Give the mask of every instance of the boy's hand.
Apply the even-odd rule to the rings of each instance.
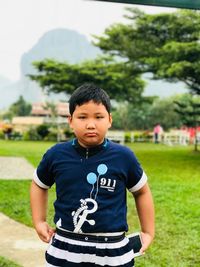
[[[46,222],[42,222],[38,223],[35,227],[36,230],[38,235],[42,241],[47,242],[45,243],[49,243],[51,239],[52,235],[53,236],[55,232],[55,230],[49,226]]]
[[[140,248],[140,253],[143,254],[144,254],[147,249],[150,245],[153,239],[153,237],[148,233],[141,232],[142,246],[141,250]]]

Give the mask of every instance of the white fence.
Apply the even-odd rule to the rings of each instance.
[[[164,133],[163,136],[163,143],[170,146],[175,145],[181,145],[185,146],[189,144],[194,144],[195,142],[195,136],[193,137],[191,137],[189,133],[185,131],[177,130],[173,130],[175,131],[171,131],[168,133]],[[196,140],[200,145],[200,132],[197,132],[196,136]]]
[[[181,130],[172,130],[169,132],[164,132],[159,138],[159,142],[171,146],[175,145],[179,145],[186,146],[186,145],[195,143],[195,138],[191,138],[189,133],[185,131]],[[106,137],[113,141],[122,144],[126,143],[125,142],[125,132],[123,131],[114,131],[110,130],[112,131],[108,131]],[[137,133],[131,132],[130,135],[130,142],[154,142],[153,132],[149,133],[148,136],[140,135]],[[197,135],[197,141],[200,145],[200,132],[198,132]]]
[[[190,142],[190,136],[188,132],[179,130],[175,131],[177,130],[172,130],[172,131],[164,133],[163,136],[163,140],[162,140],[164,144],[172,146],[173,145],[184,145],[184,146],[189,144]]]
[[[108,131],[106,135],[106,137],[112,141],[122,144],[124,144],[125,140],[125,133],[122,131]]]

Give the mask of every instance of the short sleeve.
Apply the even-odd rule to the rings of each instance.
[[[145,185],[147,181],[147,177],[144,171],[141,166],[136,157],[132,151],[130,151],[129,154],[129,158],[127,161],[128,165],[128,169],[127,186],[128,190],[133,193],[139,190]]]
[[[51,187],[54,183],[54,180],[53,175],[51,169],[51,150],[48,150],[44,155],[42,159],[34,173],[33,179],[37,185],[41,187],[42,188],[47,189]]]

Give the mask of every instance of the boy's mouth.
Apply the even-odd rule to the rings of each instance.
[[[84,134],[88,137],[96,137],[97,135],[98,134],[94,132],[91,132]]]

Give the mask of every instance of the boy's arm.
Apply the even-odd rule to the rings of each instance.
[[[40,187],[33,181],[32,182],[30,192],[30,199],[32,214],[33,223],[36,230],[41,240],[48,243],[50,241],[52,234],[53,236],[54,230],[47,224],[46,219],[47,208],[48,196],[48,190]]]
[[[148,248],[152,241],[154,237],[155,232],[154,217],[154,207],[152,195],[150,189],[148,185],[148,183],[146,183],[141,189],[133,193],[133,195],[135,199],[136,206],[141,227],[142,246],[140,253],[141,252],[142,253]]]

